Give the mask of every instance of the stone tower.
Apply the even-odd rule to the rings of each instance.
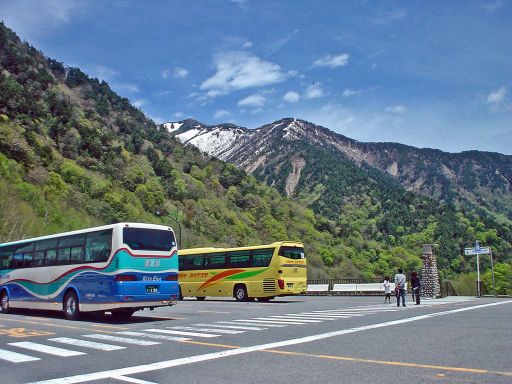
[[[422,255],[423,265],[421,273],[422,283],[422,287],[423,295],[429,297],[435,298],[440,295],[439,275],[438,274],[437,263],[435,255],[433,253],[433,244],[423,244],[423,248]]]

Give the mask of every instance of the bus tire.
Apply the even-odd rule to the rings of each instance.
[[[9,311],[11,311],[9,303],[9,296],[6,290],[3,290],[1,294],[0,295],[0,306],[1,312],[6,314],[11,312]]]
[[[197,297],[195,298],[199,301],[203,301],[207,298],[205,297]]]
[[[178,296],[178,300],[181,301],[183,300],[183,296],[181,286],[179,286]]]
[[[236,285],[234,289],[234,296],[236,300],[240,302],[244,302],[248,301],[248,296],[246,287],[242,284],[238,284],[240,285]]]
[[[79,304],[79,300],[75,292],[74,291],[70,291],[66,293],[64,300],[63,306],[65,318],[69,320],[76,320],[80,317]]]
[[[130,318],[134,313],[135,311],[132,309],[115,309],[111,311],[112,317],[116,320],[126,320]]]

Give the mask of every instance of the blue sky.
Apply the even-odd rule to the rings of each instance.
[[[389,141],[456,152],[474,149],[512,154],[512,2],[504,0],[438,1],[220,0],[117,1],[83,0],[0,0],[0,19],[24,39],[47,55],[69,66],[78,66],[90,75],[107,81],[116,92],[128,99],[157,122],[175,121],[191,117],[207,124],[229,122],[252,128],[286,117],[302,118],[360,141]]]

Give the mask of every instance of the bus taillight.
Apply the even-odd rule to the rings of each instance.
[[[134,275],[116,275],[114,280],[117,282],[135,281],[137,281],[137,277]]]
[[[284,289],[285,287],[285,281],[281,279],[278,280],[278,285],[280,289]]]

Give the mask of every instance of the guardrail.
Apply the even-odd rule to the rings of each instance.
[[[318,279],[316,280],[308,280],[307,285],[307,295],[352,295],[356,296],[363,295],[384,295],[383,279]],[[441,290],[442,296],[453,295],[457,295],[451,284],[445,284],[440,287],[445,288]],[[394,295],[395,283],[390,283],[391,294]],[[408,291],[408,285],[406,282],[405,290]]]

